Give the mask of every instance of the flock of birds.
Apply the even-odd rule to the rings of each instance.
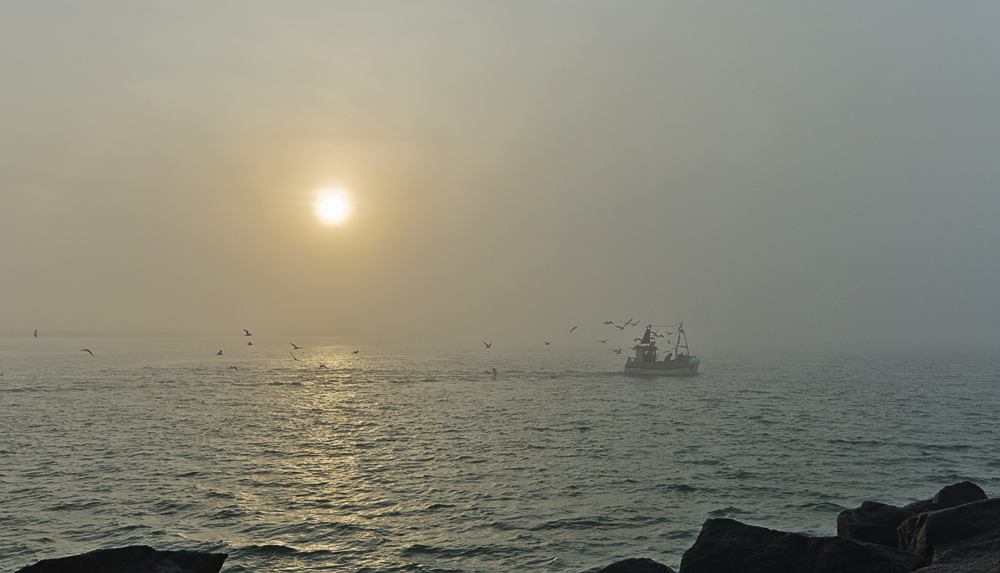
[[[626,321],[616,324],[611,320],[604,321],[601,326],[613,326],[623,332],[626,328],[638,326],[640,322],[631,318]],[[664,334],[654,330],[650,331],[651,336],[657,338],[662,338],[675,333],[671,332]],[[301,350],[306,348],[290,341],[293,350]],[[244,333],[244,337],[250,337],[254,334],[247,329],[243,329]],[[614,354],[622,354],[623,348],[611,349]],[[88,348],[79,350],[94,356],[93,351]],[[492,348],[493,342],[483,342],[486,349]],[[293,360],[299,361],[299,358],[290,350],[290,354]],[[596,343],[606,344],[610,339],[600,339]],[[574,326],[569,329],[570,335],[580,327]],[[493,377],[497,375],[497,371],[494,367],[492,370],[485,373],[492,373]],[[238,372],[238,366],[232,365],[228,368]],[[326,364],[319,363],[318,368],[323,369],[327,368]],[[216,356],[224,356],[223,350],[219,349]],[[40,337],[36,328],[33,334],[34,338]],[[551,341],[543,341],[545,346],[551,345]],[[253,346],[252,341],[247,341],[247,346]],[[358,354],[360,350],[353,350],[352,354]],[[638,342],[641,338],[633,339]],[[671,340],[667,340],[668,345]]]
[[[290,343],[294,350],[301,350],[306,347],[300,346],[293,342]],[[88,348],[80,349],[80,352],[86,352],[91,356],[95,356],[94,352]],[[243,329],[245,338],[253,336],[254,334],[247,329]],[[38,329],[34,329],[33,336],[36,340],[39,336]],[[294,353],[290,351],[290,354],[295,361],[299,361],[299,359]],[[317,368],[324,369],[328,368],[325,364],[320,363]],[[221,348],[216,354],[216,356],[223,356],[224,352]],[[238,366],[232,365],[228,368],[238,372]],[[357,354],[361,351],[356,349],[352,351],[352,354]],[[252,341],[247,341],[248,347],[253,345]],[[0,376],[2,376],[4,372],[0,372]]]
[[[618,324],[611,320],[604,321],[601,326],[613,326],[621,332],[630,327],[639,326],[639,321],[632,318]],[[651,336],[657,338],[663,338],[674,333],[670,332],[664,334],[655,330],[651,330]],[[624,348],[612,349],[612,352],[616,354],[622,354]],[[486,349],[492,348],[493,342],[483,342]],[[569,329],[570,335],[580,327],[574,326]],[[606,344],[610,339],[597,340],[597,343]],[[543,341],[545,346],[551,345],[551,341]],[[634,341],[638,342],[642,338],[635,338]],[[671,340],[667,340],[668,345]]]

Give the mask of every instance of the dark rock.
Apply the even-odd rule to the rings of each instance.
[[[965,481],[942,488],[931,500],[913,503],[904,507],[907,509],[911,509],[918,513],[941,510],[977,501],[988,499],[987,495],[979,486],[967,481]]]
[[[1000,540],[978,544],[959,546],[943,552],[935,558],[935,564],[927,568],[919,569],[917,573],[1000,573]]]
[[[838,515],[837,522],[837,535],[843,537],[894,548],[898,548],[897,528],[902,522],[917,513],[911,510],[877,502],[865,501],[859,508],[852,510],[845,510]]]
[[[900,548],[922,557],[932,563],[936,563],[936,556],[952,548],[964,545],[971,545],[1000,540],[1000,499],[986,499],[947,509],[918,514],[905,520],[899,527]]]
[[[679,573],[907,573],[922,565],[922,560],[915,555],[879,545],[865,543],[843,537],[811,537],[748,525],[729,519],[709,519],[704,525],[695,543],[683,556]]]
[[[675,573],[671,568],[648,558],[630,558],[613,563],[601,569],[598,573]]]
[[[899,507],[866,500],[858,509],[842,511],[837,520],[838,536],[846,537],[896,548],[900,548],[897,530],[901,523],[907,519],[921,513],[939,510],[977,501],[987,499],[985,492],[979,486],[967,481],[948,486],[939,491],[933,498],[912,503],[903,507]]]
[[[159,551],[147,546],[129,546],[131,547],[98,550],[75,556],[43,560],[20,570],[18,573],[219,573],[228,554],[187,551]]]

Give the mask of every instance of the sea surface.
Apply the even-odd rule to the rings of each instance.
[[[1000,493],[1000,361],[985,354],[903,354],[808,357],[702,354],[702,372],[689,378],[639,378],[620,373],[624,359],[602,345],[589,349],[475,347],[444,351],[393,349],[329,339],[289,342],[255,336],[251,347],[239,335],[229,339],[191,338],[0,338],[0,571],[13,571],[39,560],[130,544],[229,553],[223,571],[484,572],[534,571],[583,573],[628,557],[647,557],[676,568],[707,518],[722,517],[808,535],[835,535],[837,513],[871,499],[899,505],[930,497],[943,486],[970,479],[993,497]]]

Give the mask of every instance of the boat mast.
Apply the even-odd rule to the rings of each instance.
[[[678,355],[678,349],[682,347],[688,351],[688,354],[690,354],[686,338],[686,335],[683,330],[683,322],[680,322],[677,329],[674,353],[675,359]],[[681,339],[683,336],[684,342],[681,346]]]

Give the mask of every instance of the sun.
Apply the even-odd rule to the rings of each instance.
[[[350,217],[351,205],[347,193],[341,189],[328,189],[320,192],[315,207],[317,215],[322,222],[328,225],[337,225],[346,221]]]

